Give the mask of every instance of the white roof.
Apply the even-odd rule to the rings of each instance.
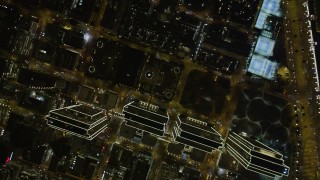
[[[281,0],[264,0],[262,5],[261,7],[261,11],[265,12],[265,13],[274,15],[275,16],[281,17],[282,15],[281,8],[280,6]]]
[[[270,80],[274,79],[277,70],[278,64],[275,62],[273,62],[268,59],[258,55],[253,55],[251,59],[250,64],[248,70],[250,73],[257,75]]]
[[[268,14],[264,13],[266,12],[260,11],[256,22],[255,27],[258,29],[263,29],[263,27],[268,16]]]
[[[273,52],[275,44],[275,41],[269,38],[263,36],[259,36],[258,40],[256,44],[254,52],[258,54],[260,54],[264,56],[273,56]]]

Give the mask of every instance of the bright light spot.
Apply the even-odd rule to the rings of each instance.
[[[70,26],[65,25],[63,28],[67,30],[71,30],[73,28]]]
[[[91,35],[89,33],[85,33],[84,35],[84,39],[86,43],[91,39]]]

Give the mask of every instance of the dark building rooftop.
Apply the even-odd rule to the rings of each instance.
[[[113,144],[112,147],[111,152],[109,158],[108,165],[115,167],[121,166],[120,165],[119,161],[122,151],[123,151],[121,147],[119,145]]]
[[[198,61],[202,64],[211,69],[215,70],[229,74],[232,74],[237,68],[239,63],[236,59],[223,55],[220,53],[209,51],[204,51],[206,50],[202,51],[202,57],[200,54]]]
[[[247,57],[249,54],[251,49],[251,45],[248,41],[248,38],[246,34],[240,32],[234,28],[229,28],[231,27],[220,25],[212,24],[207,28],[206,33],[207,33],[204,40],[204,45],[211,45],[215,47],[222,48],[234,53]]]
[[[31,147],[34,145],[36,138],[37,135],[39,135],[39,129],[36,127],[32,125],[32,123],[28,122],[34,120],[35,119],[28,119],[29,121],[25,118],[23,117],[25,119],[22,119],[15,114],[13,113],[11,113],[8,121],[11,121],[7,123],[9,127],[7,127],[8,131],[10,131],[10,142],[14,145],[20,148],[24,148]],[[18,119],[12,119],[16,117],[20,118]]]
[[[176,7],[177,3],[178,5],[179,0],[161,0],[157,6],[158,7],[156,7],[158,11],[163,12],[164,10]]]
[[[44,161],[45,153],[47,149],[48,148],[44,145],[36,147],[34,147],[26,149],[24,151],[22,157],[23,155],[23,159],[36,164],[40,165]]]
[[[131,150],[127,150],[116,144],[113,144],[112,147],[107,166],[105,170],[105,175],[112,178],[127,179],[146,179],[148,178],[149,170],[152,157],[151,153],[147,152],[148,153],[142,152],[134,152]]]
[[[100,105],[100,107],[108,110],[113,109],[114,109],[117,103],[118,99],[118,94],[115,93],[110,91],[107,91],[101,98],[97,97],[96,100]],[[100,99],[102,101],[97,101]]]
[[[133,151],[128,150],[124,149],[122,152],[120,159],[121,166],[123,166],[129,168],[131,163],[132,163],[134,159],[133,152]]]
[[[196,17],[193,15],[185,13],[180,13],[177,19],[177,23],[178,23],[185,27],[185,28],[192,29],[196,29],[199,24],[200,24],[200,20]]]
[[[231,171],[232,171],[236,172],[238,168],[237,166],[239,165],[236,163],[229,163],[235,161],[235,160],[230,154],[226,153],[222,153],[221,156],[220,160],[218,164],[218,167],[221,168]]]
[[[188,8],[189,9],[195,11],[200,11],[204,10],[208,7],[209,3],[209,1],[207,0],[183,0],[183,2]]]
[[[19,99],[18,105],[25,108],[41,114],[46,114],[50,111],[53,106],[54,98],[51,96],[41,91],[27,90],[28,91],[24,91]]]
[[[32,116],[13,111],[13,112],[10,113],[8,121],[6,128],[7,131],[13,131],[17,123],[22,122],[26,122],[32,118]]]
[[[1,58],[0,61],[0,77],[1,79],[4,74],[6,70],[6,61],[5,60]]]
[[[148,177],[149,170],[150,166],[150,164],[141,160],[138,160],[135,166],[134,173],[133,171],[132,178],[135,179],[147,179]]]
[[[92,22],[91,21],[93,16],[92,15],[94,11],[93,11],[96,5],[97,6],[99,7],[99,4],[97,4],[97,0],[77,0],[79,1],[75,1],[74,5],[71,9],[71,14],[69,15],[75,19],[77,19],[86,23]]]
[[[48,40],[50,42],[56,43],[60,43],[61,41],[61,37],[62,39],[61,35],[63,34],[64,29],[56,22],[52,23],[47,23],[45,29],[44,34],[44,38]]]
[[[13,153],[13,148],[8,141],[3,139],[3,138],[0,137],[1,138],[0,141],[0,147],[1,151],[0,158],[0,163],[1,167],[2,165],[7,163],[8,158],[10,158],[12,151]]]
[[[16,36],[17,32],[17,30],[9,28],[1,29],[0,27],[0,37],[2,41],[0,44],[0,47],[9,51],[11,50],[12,38],[14,38]]]
[[[83,171],[83,174],[86,179],[92,179],[94,177],[94,173],[96,169],[97,165],[96,163],[92,163],[92,162],[88,164],[88,161],[87,161]]]
[[[142,139],[141,140],[142,143],[149,146],[154,147],[157,143],[157,138],[148,133],[144,132],[143,135]]]
[[[171,101],[174,97],[177,85],[180,78],[180,75],[183,69],[182,65],[175,63],[169,62],[165,62],[155,58],[150,58],[148,62],[146,64],[141,77],[139,89],[140,91],[152,94],[156,97],[162,100],[167,101]]]
[[[196,149],[192,149],[191,153],[190,154],[190,159],[191,159],[193,160],[201,163],[204,162],[205,159],[207,154],[203,151],[201,150]]]
[[[91,54],[92,58],[92,60],[86,73],[87,76],[108,81],[114,81],[116,77],[118,70],[118,63],[121,58],[120,51],[121,51],[121,47],[118,42],[110,41],[106,39],[98,38]]]
[[[281,27],[282,22],[281,18],[280,18],[276,16],[268,16],[265,21],[264,24],[263,29],[269,33],[270,35],[266,36],[272,39],[276,39],[278,35],[279,31]],[[263,32],[261,32],[262,35],[266,34]]]
[[[85,45],[84,35],[85,34],[81,32],[76,30],[63,30],[62,33],[62,43],[74,48],[81,49],[83,49]]]
[[[50,89],[54,88],[56,81],[57,80],[53,77],[49,75],[38,72],[33,71],[33,70],[22,68],[21,70],[20,68],[20,73],[18,77],[18,82],[30,88],[39,89],[46,89],[50,88]]]
[[[128,139],[133,139],[135,136],[137,130],[134,128],[130,126],[128,126],[125,124],[124,123],[121,127],[119,134],[124,137]]]
[[[197,170],[190,167],[184,167],[183,172],[182,170],[182,175],[183,179],[188,180],[196,180],[200,179],[200,172]]]
[[[167,146],[167,151],[170,153],[177,155],[181,155],[183,150],[184,150],[184,145],[182,144],[169,143],[168,148]]]
[[[86,86],[84,85],[80,87],[80,90],[78,96],[78,100],[86,102],[91,102],[93,98],[95,91],[96,90],[92,87]]]
[[[132,6],[141,10],[146,11],[149,9],[150,5],[148,0],[133,0],[132,2]]]
[[[232,21],[233,22],[249,28],[252,24],[258,11],[259,1],[234,1],[231,6],[230,21]]]
[[[58,78],[56,83],[55,88],[56,89],[70,96],[71,95],[75,92],[78,92],[79,90],[79,86],[80,88],[81,82],[79,81],[69,81],[64,79]]]
[[[17,28],[34,35],[36,32],[38,26],[39,20],[37,17],[33,16],[20,16],[17,21],[16,23],[17,27]]]
[[[186,83],[180,100],[180,104],[202,114],[207,114],[213,113],[213,108],[216,114],[221,114],[225,101],[226,95],[230,89],[225,85],[228,83],[221,83],[220,79],[224,78],[219,78],[215,81],[212,80],[212,75],[209,73],[204,73],[197,70],[194,70],[190,72]],[[224,81],[229,82],[229,79]]]
[[[145,53],[142,51],[136,50],[132,48],[127,46],[127,48],[126,46],[122,52],[124,54],[118,63],[118,70],[115,81],[118,85],[119,84],[129,87],[134,88],[136,87],[137,76],[138,78],[141,72],[141,70],[145,60]]]
[[[169,164],[162,162],[159,169],[159,173],[157,177],[156,176],[156,180],[168,180],[179,179],[178,171],[178,167],[174,165]]]
[[[80,155],[79,155],[75,157],[74,164],[71,169],[71,174],[75,176],[80,177],[82,174],[84,168],[85,162],[86,160],[84,156]]]
[[[138,11],[136,16],[135,17],[135,24],[133,24],[133,32],[130,34],[134,34],[129,37],[131,38],[136,38],[136,39],[138,43],[140,39],[143,43],[148,45],[149,44],[153,46],[158,47],[163,46],[161,45],[165,43],[167,36],[171,35],[169,34],[171,33],[167,31],[168,29],[168,24],[160,21],[158,19],[157,14],[146,14],[148,13]]]
[[[12,100],[17,100],[17,98],[20,92],[20,89],[23,88],[19,86],[18,83],[3,79],[0,82],[0,90],[1,90],[0,94],[1,94],[3,98],[10,98]]]
[[[72,174],[78,177],[84,177],[87,179],[91,179],[93,175],[98,162],[97,159],[91,157],[84,154],[79,154],[74,157],[74,164],[71,165],[71,174]]]
[[[92,104],[101,108],[109,110],[114,108],[116,104],[118,99],[118,95],[116,93],[109,91],[104,92],[106,93],[98,93],[94,88],[87,86],[81,86],[78,96],[78,100],[91,104]]]
[[[181,22],[179,21],[175,21],[171,27],[174,42],[176,42],[176,46],[179,47],[180,51],[180,52],[184,52],[187,56],[193,56],[193,53],[195,49],[197,41],[197,39],[194,39],[196,31],[197,30],[189,26],[187,26]]]
[[[16,21],[19,17],[18,11],[17,7],[11,5],[3,4],[1,1],[0,6],[0,18],[1,16],[0,25],[0,30],[3,29],[9,28],[14,26]]]
[[[64,10],[68,10],[71,9],[73,1],[74,0],[58,0],[60,1],[52,0],[43,0],[41,4],[42,5],[47,8],[60,12],[60,13],[66,11]]]
[[[80,54],[79,53],[69,49],[59,48],[57,54],[55,62],[56,65],[61,68],[73,71],[76,67],[78,63],[80,58]]]
[[[33,48],[34,37],[31,35],[21,30],[14,30],[11,37],[9,46],[9,50],[13,53],[21,55],[28,56],[32,54]]]
[[[33,57],[43,61],[46,62],[51,63],[53,64],[55,60],[56,52],[57,47],[56,46],[54,43],[50,42],[49,42],[38,40],[36,43],[33,54]]]
[[[60,138],[50,143],[51,149],[52,147],[53,152],[56,157],[61,158],[64,156],[68,156],[70,154],[71,150],[71,146],[70,146],[67,138],[63,137],[61,138]]]
[[[100,23],[100,25],[116,32],[117,32],[121,22],[126,8],[127,2],[126,0],[111,0],[109,1],[108,2],[106,8],[104,12],[103,17]]]

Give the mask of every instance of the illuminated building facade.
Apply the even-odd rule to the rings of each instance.
[[[226,141],[225,145],[227,152],[231,154],[242,166],[248,170],[261,174],[268,176],[273,178],[276,177],[288,176],[289,172],[289,167],[284,164],[283,155],[272,149],[262,143],[258,141],[245,136],[239,135],[233,132],[230,132]]]
[[[180,143],[184,145],[190,146],[206,152],[210,153],[214,150],[219,148],[223,146],[223,140],[220,135],[216,130],[211,127],[209,127],[207,123],[193,118],[187,117],[183,115],[179,115],[178,117],[178,121],[176,122],[176,126],[174,127],[173,136],[175,141]]]
[[[106,129],[108,124],[110,120],[109,116],[107,115],[107,111],[103,109],[91,106],[83,105],[74,105],[59,109],[51,110],[47,118],[47,124],[51,127],[77,136],[83,138],[90,140],[94,139],[98,135]]]
[[[159,137],[163,136],[166,130],[166,126],[169,119],[166,109],[158,108],[160,107],[141,101],[133,101],[124,106],[123,112],[125,120],[126,125],[134,128],[140,131],[150,133]]]

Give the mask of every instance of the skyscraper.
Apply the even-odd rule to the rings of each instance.
[[[225,146],[228,153],[230,153],[242,166],[248,170],[261,174],[271,177],[277,177],[288,176],[289,172],[289,167],[284,164],[283,155],[260,142],[251,138],[240,135],[233,132],[230,132],[227,138]]]
[[[99,134],[105,130],[110,120],[106,110],[92,106],[84,105],[74,105],[58,109],[52,110],[49,113],[47,117],[47,124],[51,127],[62,131],[67,132],[73,135],[90,140],[94,138]]]
[[[178,121],[176,121],[176,125],[174,128],[173,134],[174,140],[182,144],[210,153],[214,150],[219,148],[223,146],[223,140],[220,135],[216,130],[211,127],[209,127],[207,123],[190,117],[187,117],[183,115],[179,115],[178,117]]]
[[[124,106],[123,112],[125,120],[126,126],[130,126],[143,132],[147,132],[157,136],[163,136],[166,130],[166,125],[169,119],[168,115],[166,110],[154,105],[141,101],[133,101]]]

